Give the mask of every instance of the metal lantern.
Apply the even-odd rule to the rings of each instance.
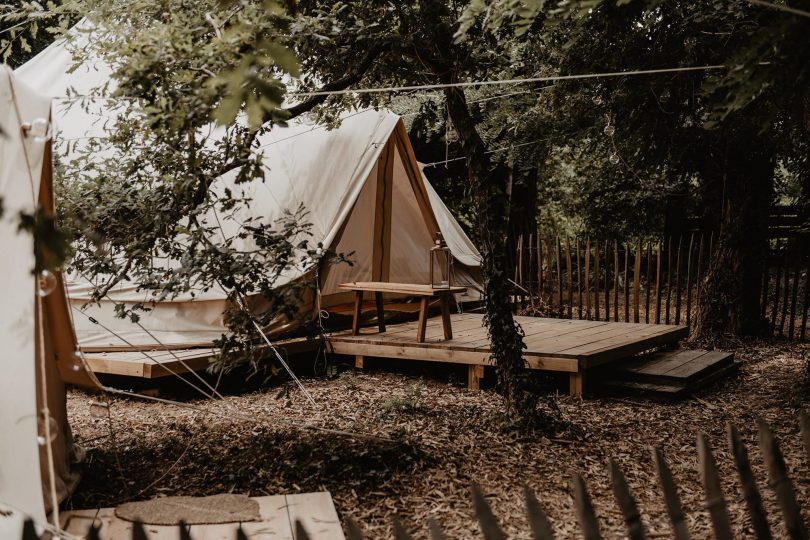
[[[445,242],[441,232],[437,232],[434,246],[430,250],[430,277],[431,287],[435,289],[446,289],[451,286],[452,264],[452,256],[451,251]]]

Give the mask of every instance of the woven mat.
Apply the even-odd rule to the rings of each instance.
[[[168,497],[136,502],[126,503],[117,507],[114,512],[118,518],[129,521],[139,521],[145,524],[156,525],[177,525],[181,520],[190,525],[199,524],[213,524],[256,521],[260,519],[260,512],[258,502],[244,495],[226,494],[221,494],[207,497]]]

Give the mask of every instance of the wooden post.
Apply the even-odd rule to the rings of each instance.
[[[605,254],[605,276],[604,280],[605,290],[604,298],[605,304],[605,321],[610,321],[610,278],[609,251],[609,244],[606,239],[604,252]]]
[[[694,239],[694,232],[690,236],[689,248],[687,256],[687,273],[686,292],[687,296],[686,301],[687,301],[686,308],[686,326],[691,329],[692,289],[692,279],[691,275],[692,265],[692,255]]]
[[[656,256],[656,269],[655,292],[655,324],[660,324],[661,320],[661,290],[660,286],[661,276],[661,242],[657,243]]]
[[[480,390],[480,382],[484,376],[484,365],[468,365],[468,390]]]
[[[363,295],[363,291],[355,291],[355,300],[353,313],[352,334],[355,335],[359,335],[360,325],[360,321],[362,313]]]
[[[579,372],[570,373],[569,378],[569,395],[576,397],[584,397],[585,392],[586,376],[585,371],[577,371]]]
[[[599,527],[597,518],[589,495],[584,480],[580,474],[575,474],[573,477],[574,502],[577,516],[585,540],[603,540]]]
[[[805,340],[808,312],[808,305],[810,302],[810,256],[808,256],[805,268],[804,298],[802,306],[802,313],[800,333],[800,340],[803,341]]]
[[[675,285],[676,289],[675,298],[676,309],[675,318],[675,324],[680,325],[681,305],[681,282],[680,278],[681,260],[682,236],[679,236],[675,275]]]
[[[576,254],[577,276],[577,283],[578,305],[578,319],[581,321],[583,313],[582,307],[583,303],[582,290],[581,274],[580,253],[580,241],[578,236],[576,239]]]
[[[539,281],[538,292],[542,302],[544,289],[543,261],[542,240],[538,229],[537,240],[536,238],[537,246],[538,275],[538,283]]]
[[[624,296],[624,322],[630,322],[630,298],[629,291],[630,293],[629,280],[629,254],[630,250],[629,246],[626,242],[624,245],[624,286],[623,290]]]
[[[585,266],[584,287],[586,298],[586,319],[591,320],[591,307],[590,284],[590,239],[586,238]]]
[[[794,272],[791,302],[789,328],[789,339],[793,339],[794,335],[798,295],[800,276],[801,262],[805,247],[803,240],[797,240],[797,250],[794,259]]]
[[[532,275],[533,277],[533,234],[531,233],[529,234],[528,251],[528,261],[526,274],[528,279],[527,280],[527,288],[529,292],[529,297],[532,298],[534,297],[534,289]]]
[[[600,277],[599,250],[600,252],[598,239],[594,244],[594,301],[595,307],[594,320],[600,320]]]
[[[634,293],[634,304],[633,308],[634,310],[633,323],[640,323],[640,284],[641,262],[641,239],[638,238],[634,264],[634,277],[633,281]]]
[[[362,355],[356,355],[355,358],[355,368],[360,370],[364,369],[364,356]]]
[[[378,324],[378,331],[383,334],[386,331],[384,305],[383,296],[382,292],[375,292],[375,300]]]
[[[570,238],[566,236],[566,264],[567,270],[568,292],[568,311],[567,316],[569,319],[573,318],[573,287],[572,268],[571,247]]]
[[[618,297],[619,293],[619,265],[618,244],[617,240],[614,240],[614,271],[613,278],[614,276],[613,300],[614,298],[613,309],[614,316],[613,318],[614,322],[619,322],[619,316],[618,311],[619,301]]]
[[[779,324],[779,328],[778,332],[779,336],[784,336],[784,328],[787,316],[790,290],[791,286],[790,279],[790,264],[791,246],[796,244],[788,240],[785,251],[784,258],[784,270],[785,278],[781,318]]]
[[[646,291],[645,298],[645,324],[650,324],[650,309],[651,275],[652,261],[651,244],[648,240],[647,245],[647,258],[645,282],[645,287]]]
[[[672,245],[672,239],[671,236],[668,238],[667,257],[666,286],[665,320],[665,324],[670,324],[671,289],[671,279]]]
[[[557,272],[558,292],[558,304],[561,317],[564,316],[563,293],[563,279],[561,269],[561,244],[558,236],[556,239],[556,268]]]
[[[696,287],[695,304],[699,306],[702,280],[702,264],[704,245],[704,236],[701,232],[700,237],[698,253],[697,267],[695,277]]]
[[[417,334],[417,341],[421,343],[425,341],[426,327],[428,317],[429,303],[429,297],[423,296],[420,300],[420,307],[418,323]]]
[[[615,498],[618,505],[622,511],[623,517],[628,530],[628,538],[631,540],[643,540],[646,538],[643,524],[637,504],[630,491],[625,477],[618,464],[614,458],[608,458],[608,469]]]
[[[441,312],[443,328],[443,332],[445,340],[453,340],[452,325],[450,317],[450,294],[442,294],[440,300]]]
[[[772,331],[775,329],[779,303],[781,279],[781,273],[782,269],[781,265],[782,257],[779,256],[781,252],[781,239],[777,239],[776,246],[776,255],[775,259],[777,262],[777,268],[775,282],[775,286],[773,310],[772,310],[770,323]]]

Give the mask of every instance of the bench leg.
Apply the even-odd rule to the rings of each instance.
[[[578,371],[570,374],[569,379],[569,395],[582,398],[585,393],[585,383],[586,375],[584,371]]]
[[[484,375],[484,365],[468,365],[468,390],[480,390],[480,382]]]
[[[428,297],[421,297],[420,302],[420,307],[418,324],[417,335],[417,341],[421,343],[425,341],[426,327],[428,315],[429,299]]]
[[[441,304],[441,311],[444,335],[445,340],[449,340],[453,339],[451,322],[450,315],[450,302],[449,295],[443,295],[440,300]]]
[[[362,370],[364,367],[364,356],[362,355],[356,355],[355,360],[355,368],[358,369]]]
[[[375,292],[375,298],[377,314],[378,326],[378,331],[383,334],[386,330],[384,316],[384,309],[383,294],[380,292]]]
[[[360,325],[360,321],[362,312],[363,296],[363,291],[355,291],[355,300],[353,317],[352,328],[352,335],[359,335]]]

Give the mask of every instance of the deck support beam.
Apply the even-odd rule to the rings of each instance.
[[[578,371],[569,374],[569,395],[582,398],[585,394],[586,372],[584,371]]]
[[[480,390],[480,382],[484,375],[484,365],[468,365],[468,390]]]

